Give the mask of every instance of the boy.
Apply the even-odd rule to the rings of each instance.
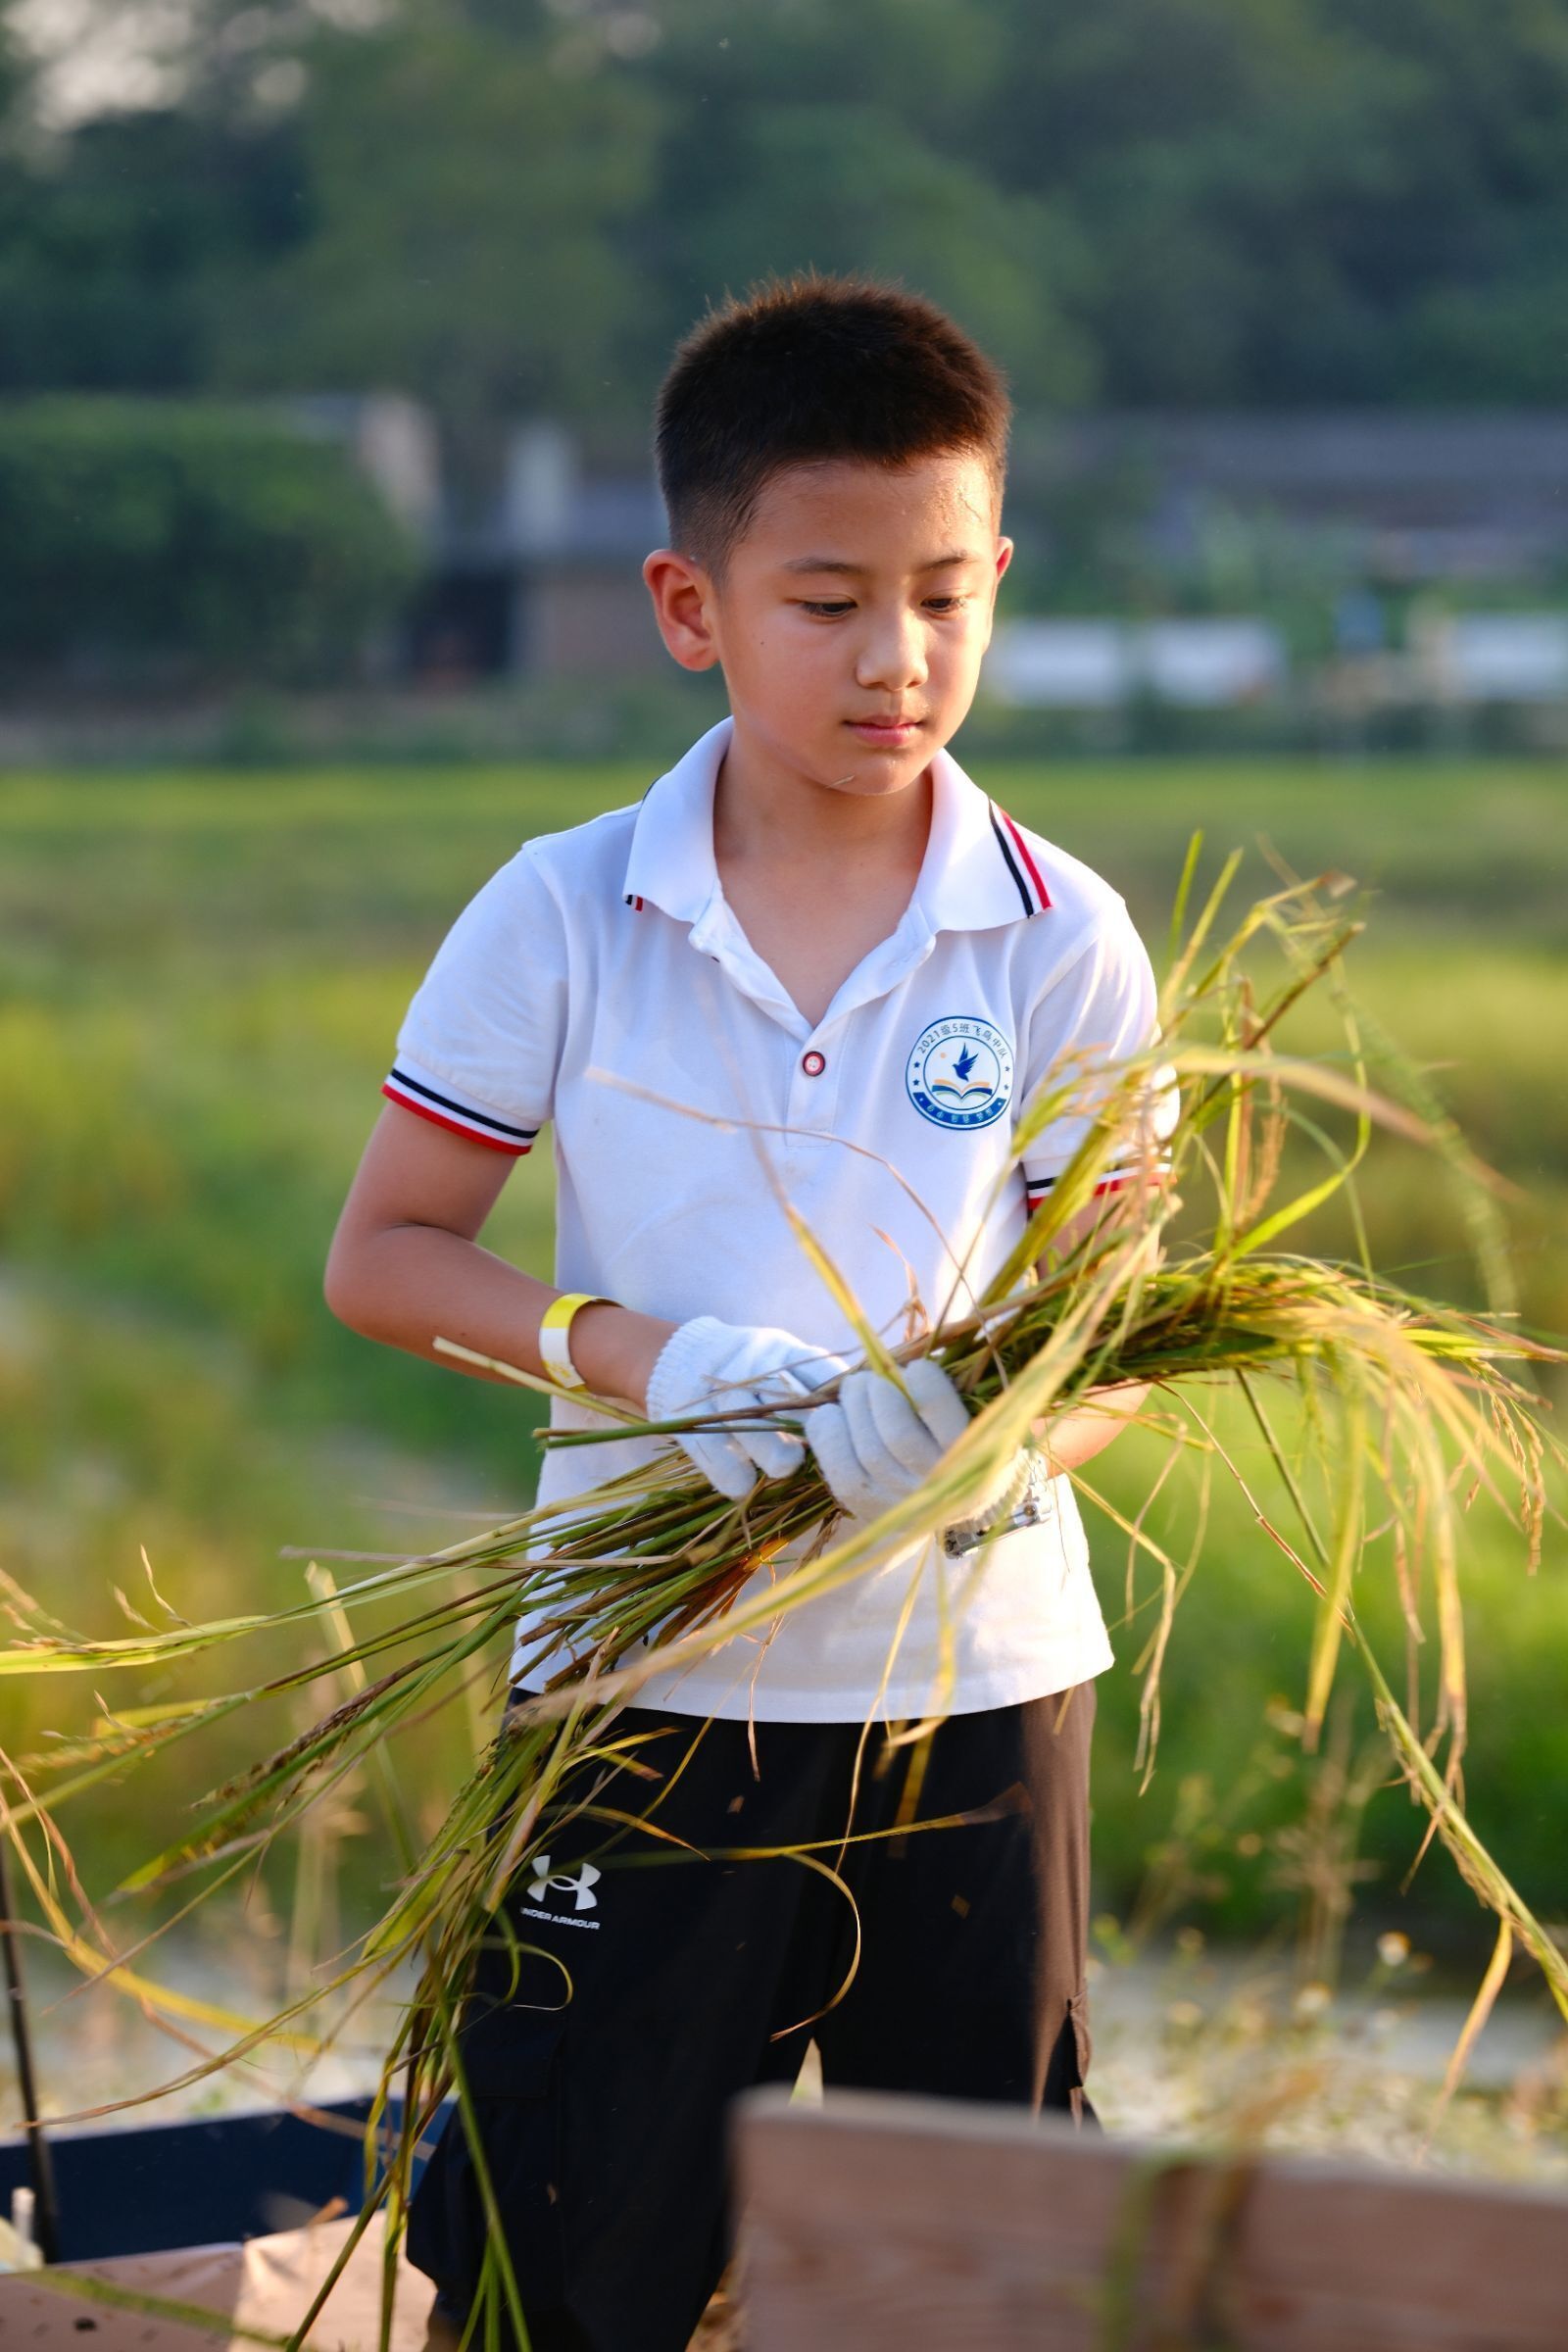
[[[978,1297],[1084,1132],[1059,1120],[1012,1166],[1012,1121],[1063,1055],[1134,1054],[1153,1032],[1153,979],[1121,901],[1100,878],[995,808],[944,750],[969,708],[1010,545],[998,528],[1009,409],[999,373],[945,315],[876,284],[808,278],[725,306],[687,339],[662,390],[656,441],[671,539],[644,567],[663,643],[685,668],[722,667],[731,712],[634,807],[524,846],[460,915],[406,1015],[382,1113],[344,1209],[324,1283],[332,1310],[366,1335],[429,1355],[437,1332],[558,1382],[557,1423],[589,1426],[576,1385],[670,1419],[735,1401],[788,1403],[844,1511],[872,1517],[922,1481],[964,1421],[965,1406],[934,1363],[911,1368],[906,1393],[863,1367],[819,1405],[810,1395],[859,1350],[783,1213],[789,1200],[853,1285],[872,1325],[899,1341],[912,1306],[936,1322]],[[1127,1392],[1050,1426],[1051,1479],[1010,1464],[969,1526],[911,1550],[639,1691],[617,1728],[648,1734],[641,1777],[616,1779],[595,1801],[658,1821],[662,1839],[561,1814],[529,1883],[508,1898],[522,1973],[499,1950],[465,2012],[466,2065],[534,2352],[681,2352],[724,2262],[723,2115],[747,2083],[792,2078],[813,2034],[827,2082],[1060,2107],[1085,2119],[1088,1752],[1097,1675],[1112,1662],[1067,1477],[1115,1436],[1142,1399]],[[460,2125],[446,2133],[414,2204],[409,2249],[460,2325],[474,2302],[486,2234]],[[484,1251],[476,1241],[509,1169],[549,1120],[556,1129],[559,1293]],[[803,1443],[753,1424],[752,1436],[694,1435],[685,1451],[731,1495],[795,1467]],[[649,1454],[646,1440],[548,1452],[540,1497],[558,1502]],[[938,1708],[945,1716],[924,1753],[887,1733]],[[790,1845],[839,1865],[840,1885],[797,1859],[755,1857]]]

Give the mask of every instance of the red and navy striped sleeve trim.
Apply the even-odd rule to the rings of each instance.
[[[1096,1184],[1092,1197],[1097,1198],[1142,1183],[1164,1183],[1171,1173],[1168,1164],[1162,1162],[1150,1168],[1140,1163],[1137,1167],[1110,1170]],[[1039,1208],[1058,1180],[1056,1175],[1031,1176],[1025,1174],[1026,1211],[1031,1215]]]
[[[1023,912],[1029,915],[1048,910],[1052,904],[1048,890],[1024,835],[1013,819],[993,802],[988,804],[991,822],[1000,852],[1020,897]]]
[[[383,1083],[381,1093],[401,1106],[452,1132],[465,1135],[512,1156],[526,1155],[539,1132],[509,1124],[453,1100],[395,1067]]]

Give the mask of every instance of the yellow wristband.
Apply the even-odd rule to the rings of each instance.
[[[557,1386],[568,1391],[582,1389],[588,1386],[573,1365],[569,1351],[569,1335],[571,1323],[579,1310],[590,1303],[612,1303],[591,1294],[564,1294],[553,1301],[542,1318],[539,1334],[539,1351],[546,1374]]]

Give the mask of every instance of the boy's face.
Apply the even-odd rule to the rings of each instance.
[[[750,526],[731,552],[721,583],[687,559],[661,554],[645,567],[667,646],[686,667],[722,665],[739,742],[769,764],[825,787],[862,795],[894,794],[914,781],[967,713],[991,629],[997,587],[1013,550],[998,533],[997,499],[986,465],[972,454],[931,456],[894,469],[849,460],[790,467],[765,484]]]

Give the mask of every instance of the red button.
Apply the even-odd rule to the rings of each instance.
[[[803,1072],[809,1076],[821,1075],[825,1068],[825,1056],[818,1051],[812,1050],[804,1055],[802,1061]]]

